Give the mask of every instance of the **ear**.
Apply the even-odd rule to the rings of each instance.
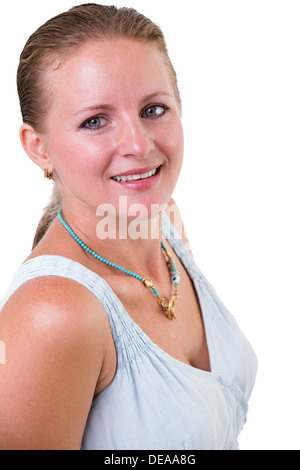
[[[23,124],[20,129],[20,139],[23,147],[25,151],[32,161],[38,165],[43,171],[47,168],[49,173],[53,173],[54,167],[51,161],[47,155],[45,142],[43,135],[35,131],[33,127],[27,124]]]

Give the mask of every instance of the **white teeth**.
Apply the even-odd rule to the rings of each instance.
[[[156,174],[158,169],[155,169],[140,175],[139,174],[135,175],[121,176],[112,177],[113,180],[119,182],[135,181],[138,180],[142,179],[146,179]]]

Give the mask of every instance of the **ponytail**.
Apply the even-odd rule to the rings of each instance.
[[[41,219],[38,225],[35,235],[33,243],[32,249],[34,249],[45,234],[53,220],[54,220],[60,207],[62,202],[60,193],[56,185],[54,183],[51,199],[49,204],[45,208]]]

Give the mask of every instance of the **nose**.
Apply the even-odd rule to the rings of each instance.
[[[120,156],[129,157],[136,157],[142,159],[146,158],[154,147],[154,139],[150,130],[146,128],[142,121],[142,118],[138,117],[130,118],[127,115],[126,119],[122,120],[119,124],[115,142],[116,151]]]

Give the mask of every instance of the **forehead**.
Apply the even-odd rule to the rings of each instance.
[[[87,42],[69,57],[63,59],[57,68],[52,70],[50,79],[54,93],[53,96],[56,103],[74,105],[79,104],[83,101],[92,101],[98,97],[105,100],[110,100],[124,97],[131,98],[150,94],[158,90],[173,93],[173,88],[169,72],[162,55],[154,44],[125,38],[110,40],[95,40]]]

